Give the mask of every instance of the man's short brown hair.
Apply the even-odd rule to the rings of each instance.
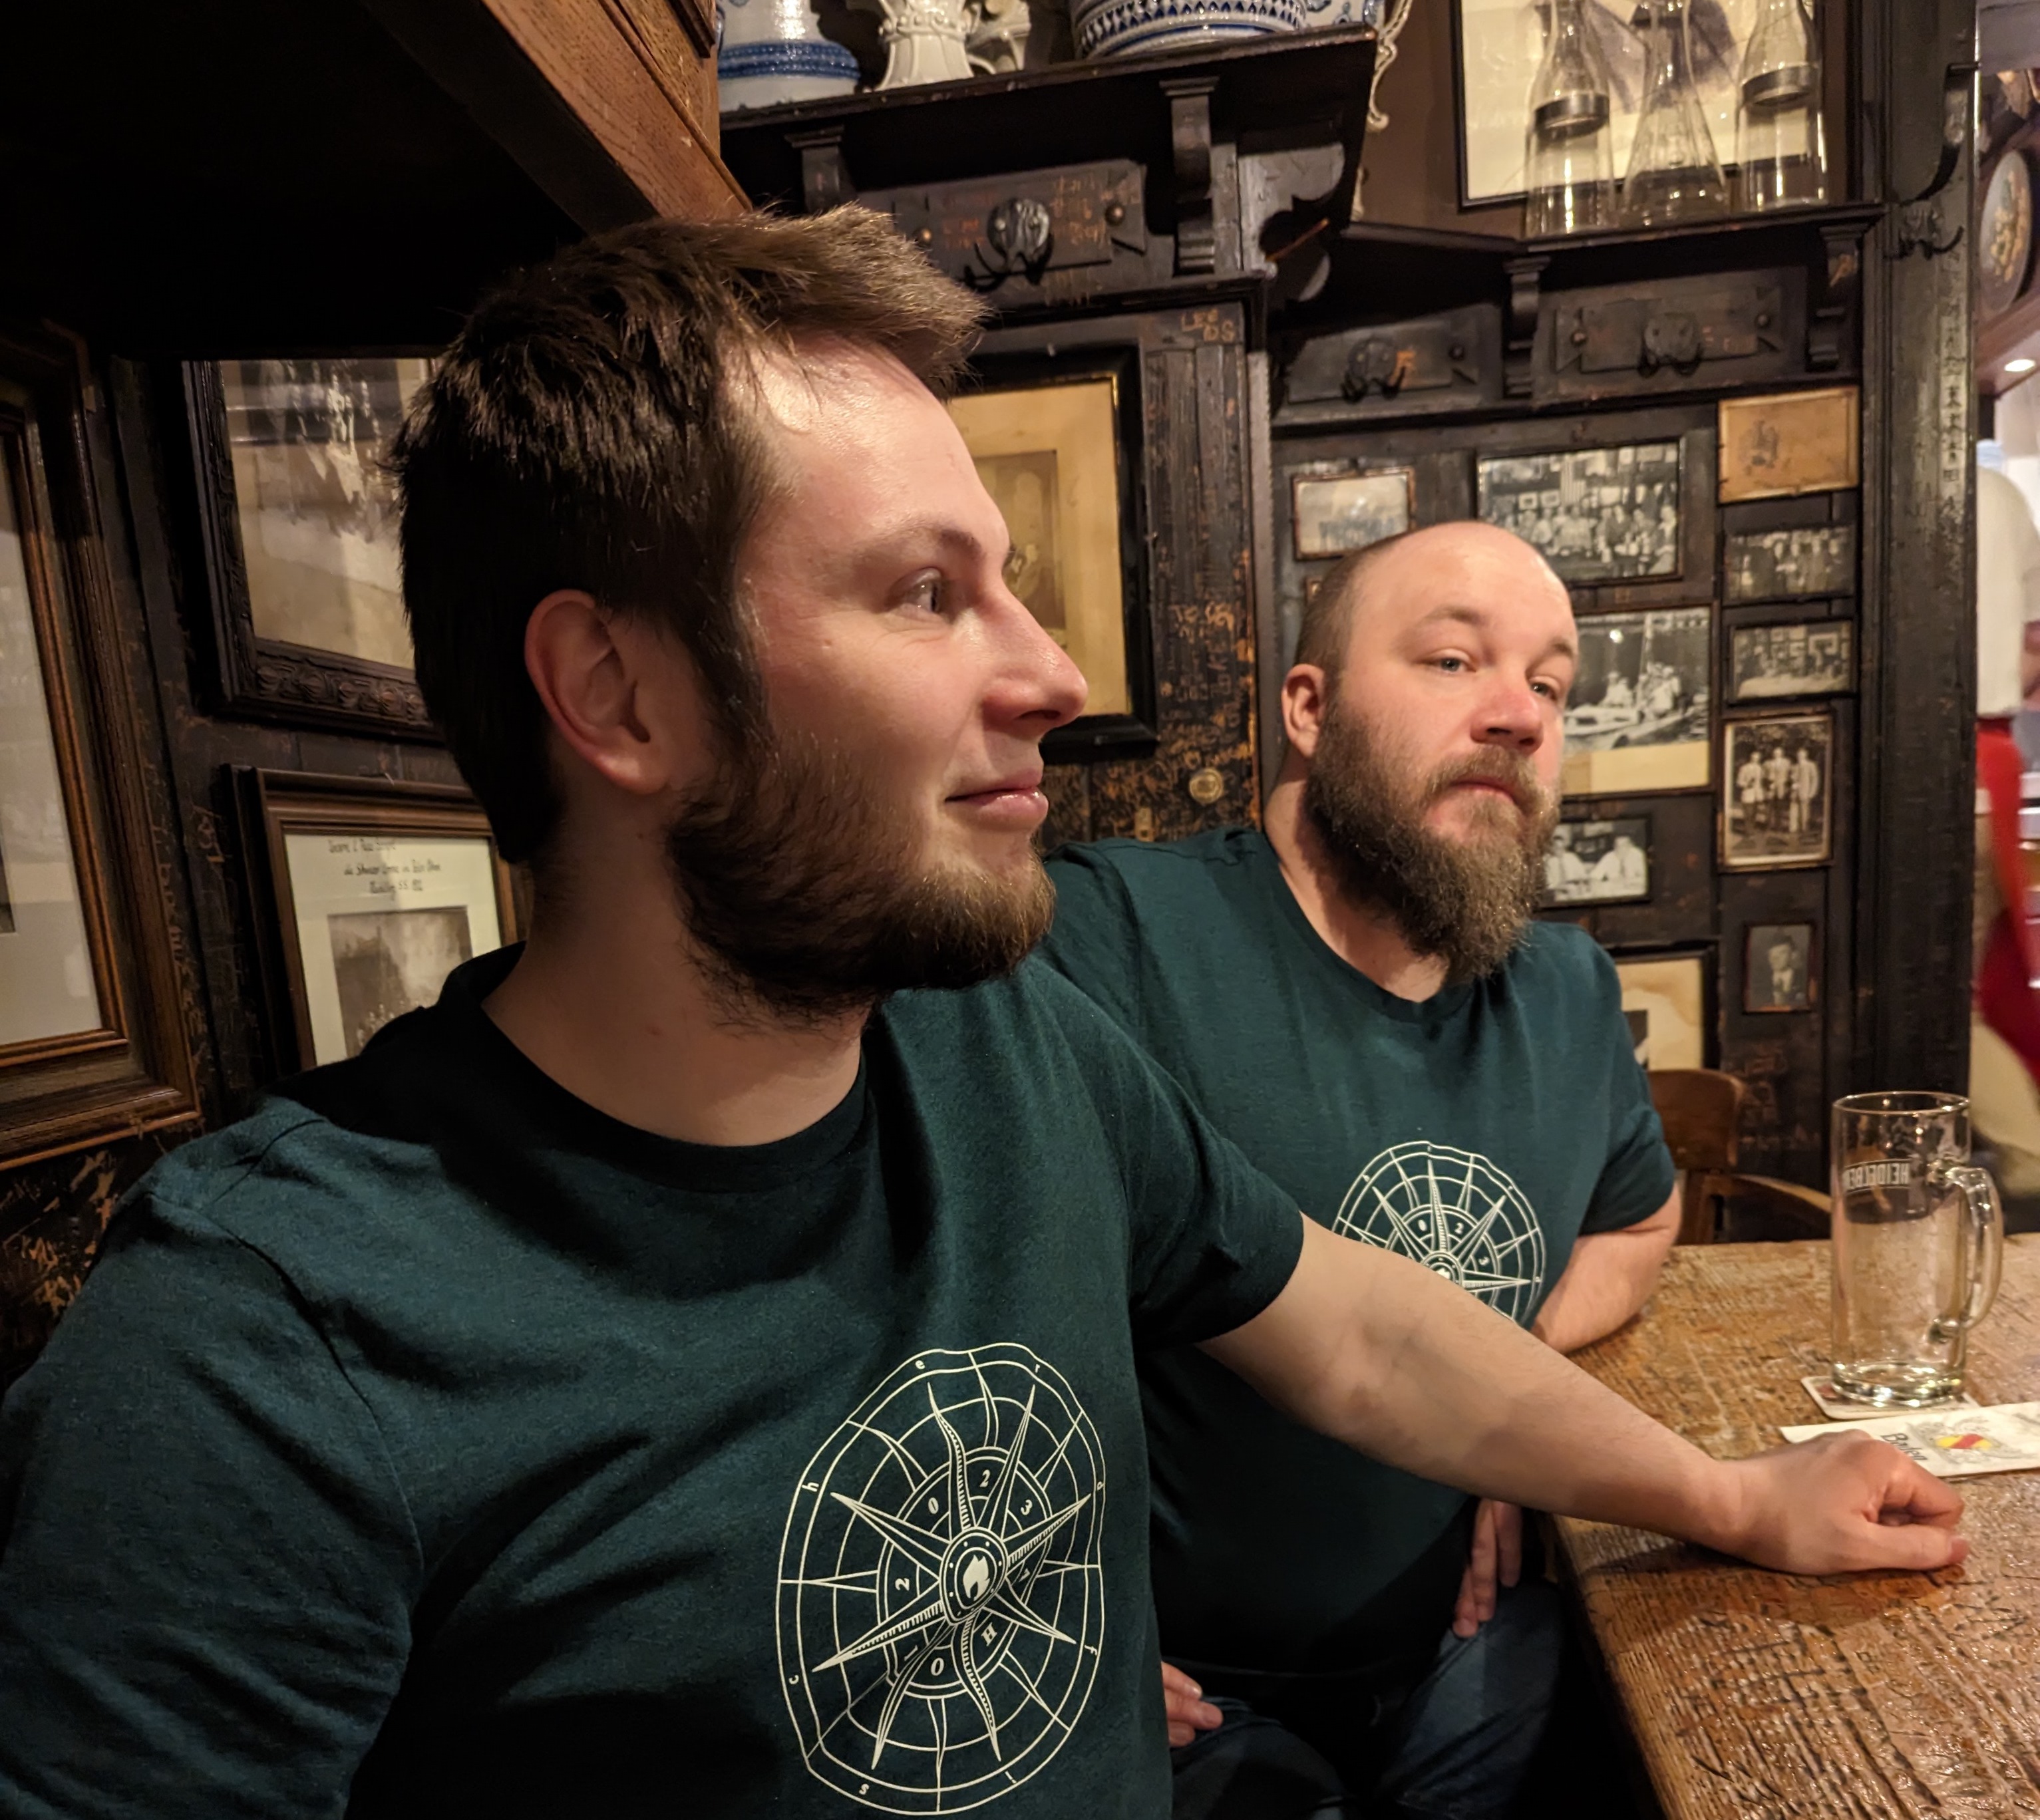
[[[531,610],[550,592],[579,588],[611,610],[657,615],[685,642],[725,739],[752,738],[763,724],[763,693],[735,587],[737,555],[771,480],[752,408],[734,381],[759,355],[794,355],[799,344],[829,339],[892,355],[938,393],[953,382],[983,316],[980,302],[937,271],[879,215],[849,206],[806,219],[753,215],[729,223],[649,221],[589,240],[509,280],[478,306],[421,392],[393,456],[401,491],[404,586],[421,689],[462,772],[489,815],[501,853],[514,861],[540,853],[558,821],[559,796],[547,760],[542,709],[523,666],[523,637]]]
[[[1345,556],[1323,577],[1304,604],[1294,663],[1315,664],[1335,683],[1343,667],[1355,607],[1364,594],[1368,574],[1384,554],[1414,533],[1404,530]]]

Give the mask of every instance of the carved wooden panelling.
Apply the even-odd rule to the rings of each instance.
[[[1413,321],[1356,329],[1304,340],[1281,373],[1274,421],[1281,428],[1480,408],[1499,399],[1501,313],[1494,306],[1478,306]]]
[[[1805,275],[1785,269],[1542,294],[1532,395],[1540,404],[1677,391],[1695,386],[1715,387],[1768,383],[1806,372]]]

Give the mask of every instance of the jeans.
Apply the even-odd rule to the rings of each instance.
[[[1470,1640],[1446,1634],[1429,1670],[1407,1689],[1376,1689],[1348,1677],[1238,1674],[1186,1664],[1225,1716],[1222,1725],[1174,1752],[1174,1820],[1504,1820],[1547,1725],[1562,1651],[1563,1621],[1557,1589],[1539,1579],[1499,1590],[1496,1614]]]

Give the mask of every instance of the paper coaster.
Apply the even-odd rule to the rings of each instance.
[[[1923,1413],[1964,1406],[1977,1407],[1977,1399],[1966,1391],[1955,1397],[1901,1410],[1862,1403],[1840,1396],[1826,1376],[1803,1377],[1800,1382],[1821,1411],[1833,1420],[1859,1420],[1890,1414]]]
[[[1864,1432],[1892,1444],[1936,1477],[1949,1478],[2040,1467],[2040,1401],[1986,1407],[1968,1406],[1940,1413],[1912,1412],[1867,1420],[1787,1426],[1779,1431],[1788,1442],[1802,1442],[1847,1429]]]

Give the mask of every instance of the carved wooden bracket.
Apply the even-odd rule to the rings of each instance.
[[[1179,275],[1209,274],[1216,272],[1216,240],[1212,213],[1211,95],[1218,82],[1214,76],[1164,81],[1159,85],[1170,100],[1176,212],[1175,272]]]
[[[1855,310],[1861,285],[1863,227],[1853,223],[1823,226],[1824,266],[1816,275],[1809,300],[1806,359],[1810,370],[1831,370],[1840,365],[1846,325]]]
[[[1548,255],[1527,255],[1504,260],[1504,268],[1509,282],[1509,296],[1505,313],[1504,353],[1504,394],[1508,397],[1527,397],[1532,394],[1534,379],[1534,358],[1539,313],[1541,277],[1549,262]]]

